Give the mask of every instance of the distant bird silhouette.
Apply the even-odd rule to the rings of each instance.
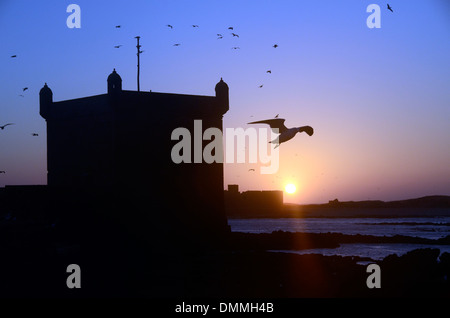
[[[166,26],[170,28],[173,29],[173,26],[169,24]]]
[[[263,86],[263,84],[258,87],[260,88],[264,87]]]
[[[196,25],[192,25],[193,28],[198,28],[200,26]]]
[[[5,171],[0,171],[0,174],[5,174],[7,172]]]
[[[276,48],[279,46],[276,44],[274,44],[273,47]]]
[[[233,30],[233,27],[228,27],[229,30]]]
[[[16,55],[12,55],[11,58],[16,58],[18,56]]]
[[[24,91],[28,90],[28,87],[24,87],[26,88],[23,88],[23,92]]]
[[[239,35],[234,33],[231,33],[233,37],[238,37],[239,39]]]
[[[250,169],[247,171],[255,171],[255,169]]]
[[[223,37],[224,36],[220,36],[216,39],[222,39]]]
[[[177,43],[172,46],[180,46],[182,44],[179,43]]]
[[[387,9],[391,11],[392,13],[393,11],[389,4],[387,4]]]
[[[123,45],[117,45],[115,46],[113,47],[115,48],[119,48]]]
[[[240,49],[240,47],[232,47],[232,49]]]
[[[265,72],[271,74],[272,73],[271,70],[268,70]]]
[[[39,136],[37,133],[33,133],[30,135],[35,136]]]
[[[278,114],[273,118],[278,118],[279,114]]]
[[[276,119],[271,119],[259,121],[251,122],[247,124],[268,124],[275,133],[279,133],[278,137],[272,141],[268,142],[271,143],[276,144],[275,149],[282,143],[287,141],[291,139],[299,132],[306,132],[310,136],[312,136],[314,132],[313,128],[310,126],[304,126],[300,127],[288,128],[284,125],[285,119],[278,118]]]
[[[6,124],[2,126],[0,126],[0,129],[2,130],[6,129],[4,128],[7,127],[9,125],[14,125],[14,123],[10,123]]]
[[[121,28],[121,25],[116,25],[115,28]]]
[[[218,37],[222,37],[222,34],[217,34]]]

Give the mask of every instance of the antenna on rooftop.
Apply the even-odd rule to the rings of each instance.
[[[142,53],[141,49],[140,51],[141,45],[139,44],[140,36],[136,36],[135,38],[137,39],[137,73],[137,91],[140,91],[140,85],[139,81],[140,71],[140,53]]]

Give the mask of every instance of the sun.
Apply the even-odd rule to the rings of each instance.
[[[290,194],[292,194],[296,192],[296,186],[293,184],[287,184],[285,187],[285,191]]]

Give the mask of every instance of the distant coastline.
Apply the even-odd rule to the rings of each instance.
[[[309,217],[342,218],[349,217],[353,218],[360,217],[380,218],[415,217],[450,216],[450,196],[442,195],[433,195],[412,199],[392,201],[369,200],[367,201],[340,201],[336,199],[323,204],[310,204],[304,205],[285,203],[277,209],[268,210],[263,208],[254,207],[251,209],[241,209],[233,211],[228,211],[228,218],[296,218]]]

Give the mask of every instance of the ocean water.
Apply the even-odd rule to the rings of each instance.
[[[450,235],[450,217],[428,217],[426,218],[308,218],[252,219],[229,219],[228,222],[232,231],[237,232],[260,233],[269,233],[279,230],[293,232],[318,233],[339,233],[351,235],[359,234],[363,235],[386,236],[402,235],[416,237],[431,239],[438,239]],[[368,257],[374,260],[380,260],[391,254],[396,254],[400,256],[412,250],[419,248],[438,248],[442,252],[450,252],[450,245],[403,244],[379,244],[354,243],[350,244],[342,244],[337,248],[328,248],[294,251],[279,251],[282,252],[294,252],[299,254],[316,253],[327,255],[353,256]]]
[[[290,218],[268,219],[229,219],[228,222],[232,231],[238,232],[259,233],[269,233],[279,230],[293,232],[318,233],[339,233],[352,235],[357,234],[379,236],[388,236],[401,235],[433,239],[438,239],[450,235],[450,217],[435,217],[431,218]]]

